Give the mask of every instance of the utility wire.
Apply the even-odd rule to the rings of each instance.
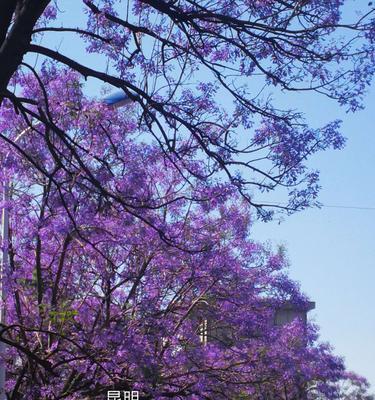
[[[368,210],[375,211],[375,207],[358,206],[354,206],[336,205],[330,205],[320,204],[319,208],[330,208],[347,209],[366,210]],[[271,203],[262,202],[263,205],[268,206],[277,205],[284,206],[288,206],[288,204],[286,203],[277,202]]]
[[[352,206],[334,205],[321,205],[321,207],[330,208],[336,208],[349,209],[366,210],[375,210],[375,207],[370,207],[356,206]]]

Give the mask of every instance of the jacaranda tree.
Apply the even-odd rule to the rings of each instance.
[[[347,373],[341,360],[333,355],[328,345],[318,343],[316,327],[297,320],[283,326],[274,325],[275,310],[287,303],[303,309],[308,301],[284,271],[287,263],[283,249],[274,252],[251,239],[251,207],[234,186],[214,178],[203,180],[184,176],[185,162],[161,151],[158,143],[147,143],[141,140],[133,104],[125,110],[113,110],[82,95],[82,83],[75,72],[45,65],[38,81],[33,74],[22,75],[19,96],[33,98],[39,105],[48,96],[48,117],[60,124],[53,129],[37,120],[29,126],[9,101],[4,101],[0,124],[8,140],[1,145],[1,183],[10,185],[11,198],[5,205],[11,214],[9,246],[10,253],[3,280],[6,290],[6,322],[1,329],[1,339],[6,345],[7,388],[9,399],[104,399],[109,390],[139,391],[142,399],[325,399],[341,399],[342,383],[351,377],[359,392],[366,393],[366,382]],[[205,160],[195,156],[188,165],[198,173],[205,168]]]
[[[272,323],[276,309],[287,302],[303,309],[307,300],[285,272],[286,261],[282,250],[274,253],[251,238],[252,218],[271,219],[272,212],[256,199],[279,187],[287,197],[285,211],[300,210],[314,203],[319,189],[318,172],[307,167],[306,160],[317,151],[344,146],[339,121],[334,120],[321,127],[310,127],[294,105],[285,110],[272,101],[271,93],[309,92],[335,100],[350,112],[362,108],[362,96],[374,72],[374,14],[371,3],[362,2],[354,21],[340,19],[344,1],[166,1],[76,0],[76,19],[67,21],[63,10],[74,6],[69,1],[4,0],[0,6],[0,117],[1,189],[10,188],[10,199],[1,205],[11,213],[8,243],[1,244],[10,250],[3,276],[6,318],[0,332],[0,340],[7,345],[5,357],[9,399],[102,399],[109,390],[138,390],[144,399],[341,399],[346,383],[354,386],[348,391],[366,397],[366,382],[346,372],[342,360],[332,355],[328,345],[318,344],[316,328],[298,321],[279,327]],[[93,78],[122,90],[132,102],[123,109],[114,110],[83,94],[86,78]],[[85,53],[74,57],[67,49],[57,49],[62,35]]]

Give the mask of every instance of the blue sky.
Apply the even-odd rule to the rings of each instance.
[[[337,354],[345,357],[348,368],[366,376],[370,381],[375,393],[375,289],[375,148],[374,121],[375,87],[373,87],[366,99],[367,106],[365,110],[355,114],[347,114],[332,102],[319,96],[303,95],[305,96],[291,95],[281,101],[287,101],[292,108],[297,104],[300,110],[305,111],[308,121],[315,127],[337,118],[344,120],[343,131],[348,140],[346,148],[341,151],[330,151],[314,156],[310,162],[311,166],[320,170],[322,189],[319,199],[323,204],[329,206],[374,208],[362,209],[327,207],[307,210],[285,218],[284,222],[257,223],[253,230],[253,235],[256,239],[273,243],[286,245],[291,263],[290,270],[291,276],[300,282],[303,290],[316,302],[316,310],[309,315],[320,325],[322,339],[330,342],[334,347]],[[82,49],[78,48],[78,42],[72,42],[68,36],[64,42],[55,43],[55,47],[59,47],[69,55],[79,54],[78,59],[82,58]],[[80,2],[66,0],[66,19],[72,18],[69,25],[74,26],[80,21],[70,13]],[[100,85],[96,82],[90,85],[92,93],[99,90]],[[348,7],[353,7],[354,2],[348,1]],[[95,60],[95,55],[90,55],[89,60]],[[350,15],[354,9],[349,8]]]
[[[340,151],[329,151],[313,157],[310,164],[320,170],[322,188],[319,199],[324,204],[330,206],[357,207],[366,207],[374,209],[357,209],[328,207],[307,210],[285,218],[284,222],[259,223],[254,227],[253,236],[260,240],[268,240],[274,244],[286,244],[291,264],[290,269],[291,276],[300,282],[303,289],[316,303],[316,310],[311,312],[310,317],[320,325],[322,339],[328,341],[334,346],[336,354],[344,356],[348,368],[367,377],[375,393],[375,286],[375,146],[374,123],[375,88],[374,84],[366,98],[366,109],[356,114],[346,114],[335,105],[319,97],[306,96],[300,106],[306,113],[311,124],[325,122],[331,118],[343,118],[343,131],[348,140],[346,148]]]

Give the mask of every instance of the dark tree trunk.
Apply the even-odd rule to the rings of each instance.
[[[32,33],[37,21],[51,0],[4,0],[0,6],[0,99],[2,99],[7,88],[9,81],[22,61],[24,56],[28,50],[28,47],[31,42]]]

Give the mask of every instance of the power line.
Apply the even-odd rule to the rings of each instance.
[[[375,211],[375,207],[359,206],[354,206],[336,205],[332,205],[320,204],[319,207],[322,208],[328,208],[347,209],[366,210],[368,210]],[[288,207],[288,203],[275,202],[271,203],[267,202],[262,202],[263,205],[268,206],[276,205]]]
[[[349,209],[366,210],[375,210],[375,207],[371,207],[357,206],[352,206],[334,205],[321,205],[321,207],[330,208],[336,208]]]

